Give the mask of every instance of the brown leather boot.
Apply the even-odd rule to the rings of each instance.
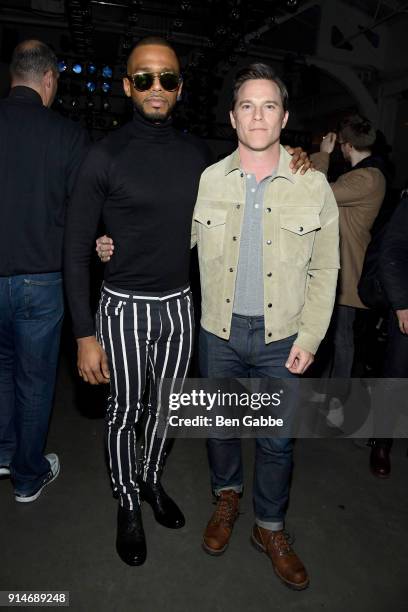
[[[290,546],[286,532],[282,530],[278,531],[273,531],[254,525],[251,536],[251,540],[256,549],[267,554],[271,561],[275,573],[285,585],[295,590],[304,590],[309,584],[309,579],[306,569],[299,558]]]
[[[202,547],[207,553],[215,556],[224,553],[228,546],[234,524],[239,514],[239,494],[232,490],[223,490],[217,497],[216,508],[206,528],[203,538]]]

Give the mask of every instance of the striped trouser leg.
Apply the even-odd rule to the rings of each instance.
[[[174,392],[181,392],[180,384],[186,377],[190,363],[193,349],[194,319],[193,306],[191,292],[185,295],[164,301],[157,305],[157,312],[160,318],[161,334],[149,344],[148,363],[150,385],[148,407],[148,415],[145,427],[144,458],[143,480],[153,483],[158,482],[166,453],[166,428],[164,434],[158,435],[159,420],[163,418],[162,409],[162,387],[164,378],[178,380],[178,389],[174,388]]]
[[[142,399],[146,384],[146,378],[150,329],[151,325],[148,308],[132,300],[130,296],[118,296],[103,290],[97,315],[97,335],[108,357],[110,373],[110,395],[108,399],[106,422],[107,446],[111,478],[114,494],[119,495],[121,505],[129,509],[135,509],[139,504],[139,495],[136,477],[137,466],[136,447],[136,425],[142,412]]]

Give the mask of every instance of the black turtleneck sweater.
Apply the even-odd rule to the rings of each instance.
[[[114,255],[105,268],[104,281],[124,290],[162,292],[184,286],[188,283],[191,223],[201,173],[211,161],[209,153],[205,146],[193,136],[181,133],[173,128],[170,121],[163,124],[151,124],[135,111],[133,120],[91,148],[81,168],[67,217],[65,244],[65,283],[73,321],[74,333],[77,338],[94,334],[94,323],[90,303],[90,260],[99,224],[102,220],[107,234],[113,239],[115,247]]]

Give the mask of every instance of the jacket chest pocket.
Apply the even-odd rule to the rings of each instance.
[[[222,256],[224,247],[225,239],[227,215],[228,213],[226,209],[208,207],[197,208],[194,214],[194,219],[196,223],[198,248],[200,257],[204,261],[215,259]]]
[[[321,228],[320,218],[318,212],[310,211],[300,211],[295,209],[292,211],[281,211],[279,221],[279,233],[280,255],[281,261],[298,264],[306,264],[311,258],[316,231]]]

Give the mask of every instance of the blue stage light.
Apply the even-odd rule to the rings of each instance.
[[[97,69],[95,64],[91,63],[89,63],[87,67],[88,74],[92,75],[95,74]]]
[[[86,89],[87,87],[88,92],[93,93],[95,92],[96,88],[96,83],[92,81],[88,81],[86,84]]]
[[[65,61],[63,60],[62,60],[58,62],[58,69],[60,73],[65,72],[67,69],[67,65]]]
[[[102,69],[102,76],[105,78],[112,78],[113,72],[112,68],[109,66],[104,66]]]
[[[79,64],[74,64],[72,67],[72,71],[76,74],[81,74],[82,72],[82,65],[78,63]]]
[[[111,84],[107,82],[103,82],[102,87],[102,91],[105,93],[109,93],[111,90]]]

